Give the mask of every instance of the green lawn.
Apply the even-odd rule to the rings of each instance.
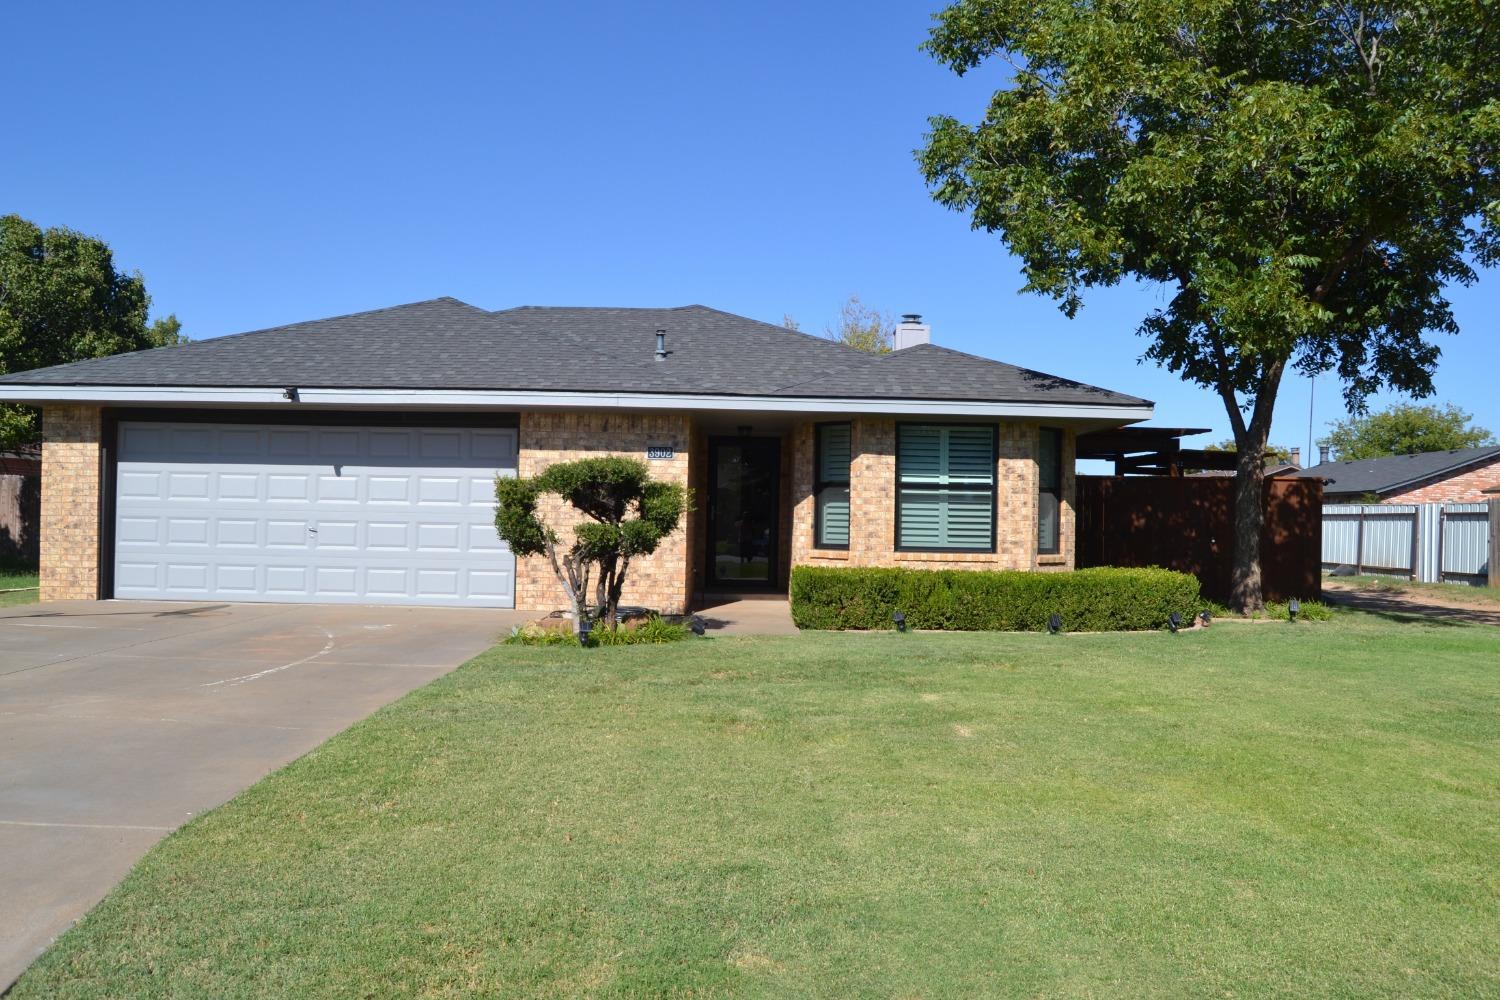
[[[35,568],[0,560],[0,607],[4,607],[35,602],[37,598],[38,575]]]
[[[1500,628],[1446,624],[1397,625],[1346,611],[1327,624],[1217,624],[1206,632],[1108,636],[827,634],[589,650],[500,647],[356,726],[160,844],[117,890],[21,979],[14,997],[746,996],[751,997],[1208,996],[1479,997],[1500,991]]]

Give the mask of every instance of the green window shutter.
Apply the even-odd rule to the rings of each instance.
[[[941,484],[943,480],[943,429],[935,426],[908,425],[901,427],[899,445],[900,458],[898,472],[901,483],[922,483]]]
[[[821,424],[817,427],[816,512],[816,545],[831,547],[845,547],[849,546],[850,518],[849,488],[852,453],[852,425],[848,423]]]
[[[818,543],[823,546],[847,546],[849,542],[850,508],[848,487],[829,486],[820,491],[818,498]]]
[[[994,482],[995,463],[993,431],[987,427],[957,427],[944,429],[947,437],[945,478],[943,482],[953,484],[989,484]]]
[[[995,445],[992,426],[902,425],[899,431],[899,457],[898,468],[900,508],[896,538],[901,548],[936,550],[993,550],[994,522]]]
[[[821,483],[848,483],[850,476],[851,452],[851,426],[847,424],[829,424],[818,427],[820,438],[819,444],[820,464],[817,477]]]

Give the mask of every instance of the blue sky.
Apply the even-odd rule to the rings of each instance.
[[[1016,294],[1023,279],[1000,241],[931,202],[912,159],[931,113],[976,119],[1001,77],[997,68],[958,80],[918,50],[937,4],[640,4],[110,4],[13,4],[6,14],[8,49],[0,80],[9,99],[0,166],[0,210],[104,237],[121,265],[144,273],[158,315],[174,311],[195,339],[449,294],[490,309],[523,304],[676,305],[697,302],[775,322],[790,313],[808,330],[823,329],[850,293],[889,312],[923,312],[938,343],[1151,398],[1160,424],[1214,428],[1202,441],[1227,437],[1228,422],[1215,396],[1137,360],[1144,344],[1132,332],[1160,295],[1142,287],[1098,291],[1071,322],[1046,299]],[[1463,334],[1444,339],[1437,402],[1454,401],[1498,432],[1500,272],[1453,293]],[[1284,384],[1273,441],[1306,446],[1309,383],[1291,378]],[[1344,413],[1334,379],[1319,382],[1314,433]]]

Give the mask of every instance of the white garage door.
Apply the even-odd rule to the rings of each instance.
[[[515,474],[518,444],[515,429],[315,426],[121,422],[117,456],[114,595],[119,598],[513,607],[515,560],[494,529],[494,477]]]

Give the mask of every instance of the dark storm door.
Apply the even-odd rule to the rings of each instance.
[[[708,579],[713,586],[751,589],[775,586],[777,579],[780,443],[776,438],[725,437],[711,439],[709,448]]]

